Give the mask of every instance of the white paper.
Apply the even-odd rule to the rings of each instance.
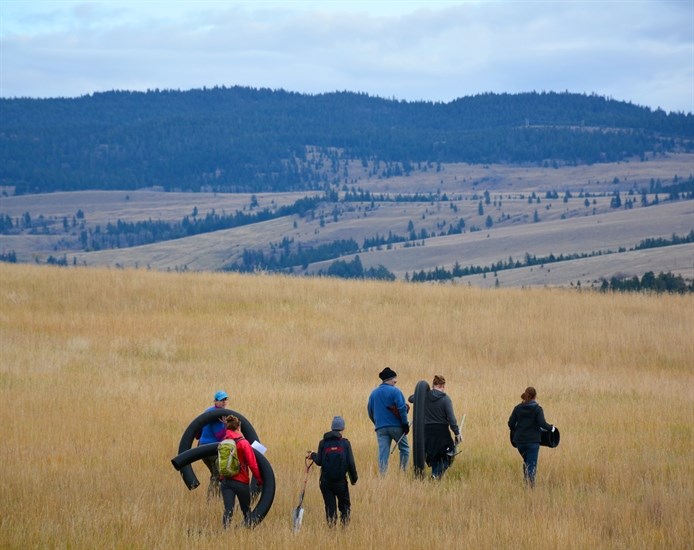
[[[259,452],[263,455],[265,455],[267,448],[258,441],[256,439],[251,445],[251,447]]]

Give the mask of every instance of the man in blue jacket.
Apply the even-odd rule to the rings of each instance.
[[[374,423],[378,445],[378,462],[380,475],[384,475],[387,470],[390,453],[391,442],[396,441],[399,449],[400,459],[400,468],[406,471],[410,452],[407,437],[409,430],[409,424],[407,414],[409,408],[401,391],[395,387],[397,383],[397,373],[387,366],[379,374],[382,383],[370,393],[367,407],[369,418]]]

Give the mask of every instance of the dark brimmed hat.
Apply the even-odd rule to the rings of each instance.
[[[388,367],[386,367],[379,373],[379,377],[382,381],[386,381],[394,378],[397,377],[397,373]]]

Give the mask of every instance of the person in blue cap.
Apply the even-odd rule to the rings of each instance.
[[[199,445],[213,443],[217,443],[224,439],[226,432],[226,417],[222,416],[217,420],[205,425],[202,429],[199,436]],[[220,474],[217,465],[215,455],[202,458],[210,473],[210,483],[208,487],[207,497],[208,501],[215,497],[221,497],[220,482]],[[225,408],[228,400],[228,395],[225,391],[219,390],[214,395],[214,406],[206,408],[204,412],[212,411],[218,408]]]

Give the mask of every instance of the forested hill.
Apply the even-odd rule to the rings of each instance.
[[[445,103],[397,101],[348,92],[310,95],[267,89],[217,87],[190,91],[106,92],[75,98],[33,99],[0,99],[0,186],[15,186],[17,193],[28,193],[85,189],[133,189],[158,185],[168,190],[263,191],[315,189],[340,180],[338,157],[359,160],[366,166],[377,162],[388,167],[388,173],[405,174],[422,164],[432,166],[449,162],[488,163],[576,164],[605,162],[670,152],[694,150],[694,114],[668,113],[594,95],[564,93],[482,94]],[[325,166],[331,164],[336,177],[329,182]]]

